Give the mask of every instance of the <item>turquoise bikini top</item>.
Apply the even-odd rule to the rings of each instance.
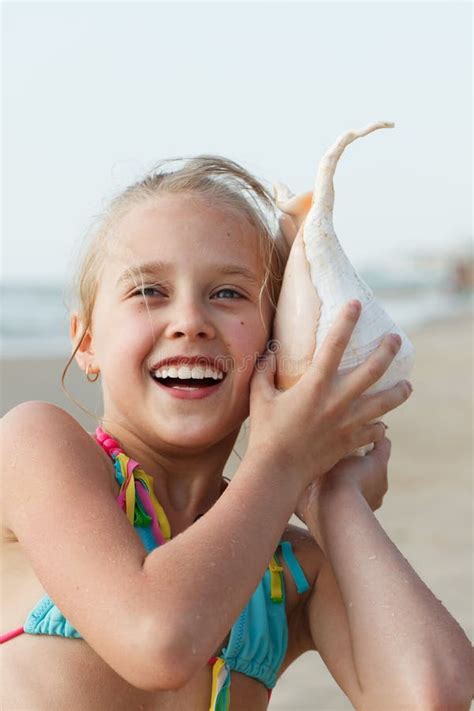
[[[281,554],[294,579],[298,592],[303,593],[309,589],[309,584],[293,552],[290,541],[281,541],[261,581],[232,627],[228,642],[219,655],[210,659],[213,669],[210,711],[225,711],[229,708],[231,671],[236,671],[256,679],[270,690],[275,686],[278,672],[286,653],[288,642],[288,631],[285,607],[285,593],[283,569],[277,556]],[[114,463],[116,479],[120,486],[118,502],[137,532],[148,553],[171,538],[169,522],[153,491],[153,479],[140,468],[139,464],[124,453],[117,441],[98,427],[95,434],[96,441],[111,457]],[[23,628],[24,633],[57,635],[69,638],[82,638],[79,632],[68,621],[49,597],[45,595],[29,614]]]

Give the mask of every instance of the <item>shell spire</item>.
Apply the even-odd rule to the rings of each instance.
[[[408,376],[413,364],[414,348],[407,337],[376,300],[372,291],[357,273],[341,246],[333,227],[334,192],[333,179],[338,160],[347,146],[357,138],[365,136],[378,129],[394,127],[393,123],[377,121],[358,131],[352,129],[341,135],[323,157],[320,163],[310,206],[306,194],[297,198],[279,187],[275,192],[277,205],[291,221],[293,228],[288,230],[288,219],[279,223],[286,240],[293,240],[284,276],[274,324],[274,337],[277,350],[277,386],[283,389],[290,387],[305,371],[315,350],[323,341],[342,306],[350,300],[357,299],[362,303],[362,312],[341,363],[340,372],[349,370],[364,362],[387,333],[398,333],[402,339],[402,346],[387,372],[368,392],[372,393],[389,388]]]

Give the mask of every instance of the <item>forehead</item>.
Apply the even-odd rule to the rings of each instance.
[[[263,272],[263,266],[257,230],[242,216],[224,206],[214,205],[202,197],[190,195],[164,195],[131,209],[122,219],[111,237],[108,275],[114,277],[125,268],[132,268],[151,261],[159,261],[176,264],[193,263],[205,267],[207,263],[231,263],[251,268],[257,276]]]

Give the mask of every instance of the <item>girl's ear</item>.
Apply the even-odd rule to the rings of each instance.
[[[74,349],[78,346],[75,356],[75,359],[81,370],[86,371],[87,365],[92,366],[91,358],[93,358],[95,354],[92,348],[92,337],[88,328],[78,345],[78,339],[81,338],[83,327],[78,315],[75,311],[71,316],[70,321],[70,337]]]

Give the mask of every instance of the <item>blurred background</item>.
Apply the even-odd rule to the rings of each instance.
[[[1,414],[24,400],[39,399],[60,404],[92,432],[96,423],[60,391],[60,375],[69,355],[68,326],[69,287],[83,237],[108,200],[164,157],[219,153],[244,165],[267,184],[284,181],[296,192],[312,188],[319,158],[341,132],[379,120],[395,121],[395,128],[377,132],[349,146],[336,172],[335,227],[345,251],[396,321],[408,332],[417,350],[412,399],[387,420],[393,445],[389,492],[377,517],[402,553],[472,639],[471,503],[473,455],[472,432],[473,327],[472,176],[472,4],[465,2],[172,2],[3,3],[2,10],[3,57],[2,168],[3,230],[1,268]],[[307,653],[287,671],[273,694],[270,710],[327,711],[352,708],[316,653]],[[100,417],[100,381],[91,385],[74,364],[65,383],[73,398]],[[247,447],[245,426],[227,470],[232,475]]]

